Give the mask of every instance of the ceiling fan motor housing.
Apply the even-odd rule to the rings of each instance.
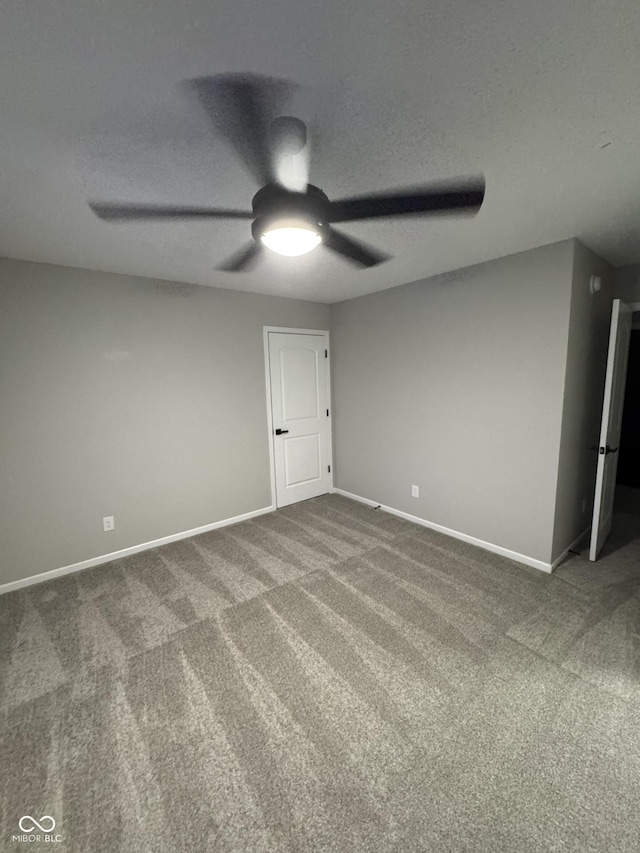
[[[251,202],[255,219],[252,224],[252,234],[255,240],[259,241],[264,233],[277,226],[277,223],[306,223],[319,233],[324,241],[329,232],[330,204],[328,197],[318,188],[309,184],[305,193],[293,192],[274,184],[268,184],[258,191]]]

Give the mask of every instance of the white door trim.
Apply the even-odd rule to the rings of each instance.
[[[333,492],[334,484],[334,472],[332,439],[333,435],[332,425],[333,411],[331,388],[331,357],[330,334],[329,330],[315,329],[302,329],[290,327],[263,326],[263,338],[265,375],[269,460],[271,504],[273,509],[277,509],[275,472],[274,432],[271,405],[271,380],[269,350],[269,333],[305,335],[326,335],[328,352],[326,381],[327,397],[330,414],[329,419],[329,435],[328,446],[329,464],[331,468],[329,487]]]

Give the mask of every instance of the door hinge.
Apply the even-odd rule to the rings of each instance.
[[[329,350],[325,349],[325,358],[328,358],[328,351]]]
[[[331,467],[329,464],[328,469],[329,474],[331,471]]]

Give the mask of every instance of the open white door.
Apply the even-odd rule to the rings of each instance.
[[[621,429],[632,318],[632,308],[618,299],[613,301],[602,418],[599,445],[593,519],[589,555],[589,560],[596,560],[611,529],[615,491],[619,442]]]
[[[277,333],[269,331],[268,335],[270,384],[276,497],[276,505],[280,507],[329,492],[331,488],[330,459],[331,446],[330,433],[328,369],[328,335],[321,333]]]

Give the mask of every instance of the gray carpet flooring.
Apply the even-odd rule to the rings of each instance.
[[[1,801],[0,848],[83,851],[453,851],[638,851],[640,847],[640,499],[631,490],[621,494],[612,538],[598,564],[575,555],[551,577],[332,494],[275,513],[0,597]],[[62,841],[55,845],[12,842],[21,815],[54,817]]]

